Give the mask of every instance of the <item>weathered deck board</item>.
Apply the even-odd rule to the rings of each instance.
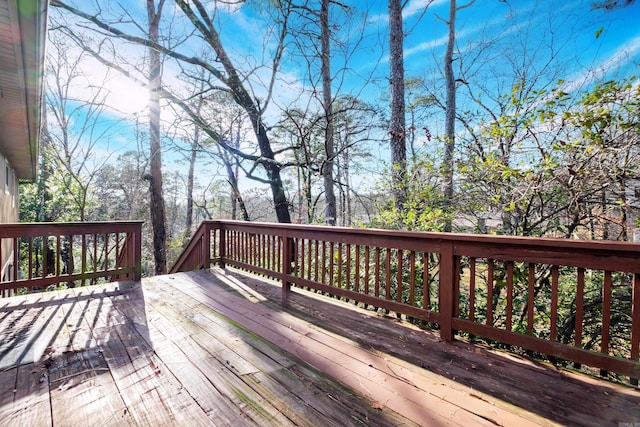
[[[234,426],[271,425],[415,425],[612,425],[640,421],[640,392],[462,342],[441,343],[435,335],[392,318],[306,292],[294,291],[285,310],[279,303],[281,289],[270,282],[236,272],[215,270],[154,277],[139,283],[118,283],[0,300],[0,426],[117,425],[230,425]]]
[[[525,417],[516,416],[478,399],[470,399],[463,394],[432,381],[420,381],[413,371],[404,370],[388,358],[384,359],[373,353],[301,323],[294,317],[285,312],[274,311],[260,306],[243,304],[241,298],[205,285],[206,276],[202,286],[186,288],[185,292],[221,313],[297,356],[354,389],[367,395],[378,403],[401,413],[423,425],[455,423],[461,425],[488,425],[501,423],[524,425],[535,424]],[[192,279],[201,280],[195,273]]]
[[[424,367],[419,373],[436,383],[442,384],[446,389],[458,390],[478,399],[487,401],[510,412],[537,414],[547,419],[567,425],[616,425],[640,420],[640,391],[536,362],[505,353],[493,351],[484,347],[458,341],[450,344],[441,342],[436,335],[384,315],[374,315],[369,311],[356,308],[346,309],[347,305],[318,296],[314,293],[297,290],[289,297],[289,313],[331,333],[339,339],[347,337],[361,346],[395,359],[400,364],[407,364],[411,370],[418,366]],[[245,294],[247,289],[262,296],[264,305],[274,308],[279,306],[280,288],[250,275],[235,274],[228,274],[227,284],[232,288],[241,288],[238,293]],[[367,323],[366,327],[358,328],[353,327],[362,323],[365,317]]]
[[[240,381],[231,381],[227,378],[217,382],[217,384],[231,383],[231,390],[222,390],[226,397],[236,400],[239,396],[260,410],[251,412],[252,418],[259,424],[285,425],[292,422],[297,425],[343,424],[351,408],[347,406],[336,405],[335,399],[340,396],[326,397],[324,405],[314,409],[314,400],[307,402],[300,400],[299,396],[281,385],[271,377],[273,373],[287,368],[294,364],[290,359],[281,366],[275,361],[265,357],[264,353],[259,354],[250,346],[246,346],[242,351],[236,352],[230,347],[235,347],[234,342],[257,342],[257,337],[240,337],[237,326],[234,332],[227,328],[207,327],[208,331],[204,330],[196,331],[191,327],[177,325],[178,333],[187,328],[191,331],[190,339],[181,341],[182,347],[190,345],[188,353],[193,357],[205,349],[209,354],[209,359],[214,359],[219,365],[228,368],[223,370],[217,369],[222,373],[232,370]],[[188,324],[211,325],[210,317],[217,317],[221,323],[220,315],[199,305],[191,310],[180,304],[180,300],[188,299],[186,295],[182,295],[167,285],[145,288],[145,300],[149,302],[150,310],[160,310],[165,314],[161,317],[167,319],[179,315],[178,322],[183,324],[186,317]],[[367,423],[366,414],[354,412],[351,417]],[[220,373],[208,371],[207,376],[216,378]],[[208,360],[209,364],[200,362],[201,369],[206,369],[213,360]],[[356,409],[362,406],[362,402],[351,402]],[[321,398],[324,393],[318,389],[316,396]],[[175,323],[171,330],[176,331]],[[208,312],[208,317],[201,315]],[[211,331],[215,332],[215,336],[211,335]],[[376,413],[372,409],[367,412]]]

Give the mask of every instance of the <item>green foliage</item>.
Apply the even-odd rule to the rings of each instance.
[[[36,222],[47,221],[70,222],[79,220],[79,209],[77,204],[78,196],[82,191],[75,181],[66,176],[58,169],[53,169],[51,174],[41,172],[42,175],[37,183],[21,184],[20,193],[20,222]]]
[[[596,85],[584,94],[566,92],[564,81],[560,80],[554,89],[525,91],[522,84],[514,85],[510,94],[500,97],[504,103],[502,115],[484,125],[468,140],[463,140],[459,164],[460,210],[471,217],[494,218],[500,222],[492,230],[499,233],[520,235],[604,238],[628,239],[625,218],[638,214],[627,201],[627,190],[640,175],[638,152],[635,148],[640,141],[640,127],[638,118],[640,93],[635,77],[618,81],[609,81]]]
[[[447,221],[453,218],[453,212],[446,212],[443,208],[443,198],[439,183],[439,171],[435,162],[427,158],[423,160],[413,162],[408,172],[409,176],[404,179],[406,199],[402,209],[397,208],[393,200],[387,199],[378,209],[378,215],[374,217],[369,225],[377,228],[411,230],[416,231],[443,231]],[[381,194],[390,194],[391,181],[385,181],[379,185]]]

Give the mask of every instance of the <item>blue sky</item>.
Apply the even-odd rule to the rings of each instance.
[[[468,61],[464,54],[478,51],[480,44],[492,44],[486,51],[493,62],[484,66],[509,66],[501,62],[507,48],[515,55],[522,54],[524,48],[534,61],[546,61],[553,48],[558,55],[558,61],[563,67],[564,80],[581,80],[587,71],[604,68],[612,73],[637,74],[640,61],[640,2],[613,11],[593,10],[591,0],[564,1],[552,0],[514,0],[507,2],[496,0],[477,0],[473,5],[460,11],[457,18],[458,47],[462,52],[462,62]],[[408,33],[405,42],[405,66],[407,75],[420,77],[429,75],[428,70],[435,68],[443,57],[447,39],[447,27],[440,18],[447,19],[449,2],[445,0],[435,0],[423,16],[425,0],[414,0],[409,2],[405,16],[405,29]],[[386,30],[386,1],[371,2],[378,14],[371,26],[373,31]],[[387,65],[380,67],[380,75],[385,76]],[[362,58],[363,65],[367,63],[367,58]],[[467,3],[459,0],[458,5]]]
[[[640,0],[630,6],[613,11],[591,10],[592,0],[561,1],[557,0],[477,0],[473,5],[460,11],[457,19],[458,41],[463,70],[495,95],[509,91],[513,72],[547,73],[550,79],[564,79],[570,87],[577,90],[605,77],[639,74],[640,52]],[[387,90],[388,64],[387,4],[386,0],[351,0],[344,2],[353,7],[350,16],[334,11],[337,24],[334,28],[339,39],[347,48],[358,41],[358,49],[352,51],[342,79],[336,78],[333,90],[361,96],[381,105]],[[438,71],[446,46],[447,27],[441,18],[448,17],[448,0],[437,0],[423,13],[427,0],[410,0],[405,10],[405,66],[407,76],[431,79],[436,91],[445,85]],[[269,57],[263,54],[264,40],[270,40],[263,19],[247,6],[223,11],[218,16],[222,38],[228,50],[238,63],[252,66]],[[108,88],[114,95],[109,103],[126,115],[139,110],[143,115],[147,97],[145,89],[112,73]],[[284,62],[282,78],[274,96],[274,103],[281,107],[300,99],[300,92],[307,83],[301,79],[302,73],[297,62]],[[127,3],[127,9],[145,22],[143,1]],[[340,46],[334,46],[333,71],[344,68],[346,59],[340,56]],[[165,84],[172,85],[179,68],[168,65],[165,69]],[[90,63],[87,74],[95,76],[95,85],[102,82],[100,67]],[[130,58],[141,57],[145,54],[130,47],[121,49]],[[264,81],[269,67],[264,67],[253,76]],[[545,68],[552,51],[556,56],[552,67]],[[256,78],[253,82],[260,95],[260,84]],[[172,10],[167,9],[164,16],[170,18]],[[165,110],[163,118],[168,118],[171,113]],[[198,49],[194,47],[190,53],[198,54]],[[123,140],[129,139],[130,135],[124,135]],[[78,1],[81,6],[87,3]]]
[[[631,5],[611,12],[591,9],[592,0],[561,1],[557,0],[477,0],[473,5],[460,11],[457,19],[458,47],[461,51],[463,68],[469,72],[481,73],[493,68],[503,68],[503,73],[507,74],[505,56],[518,57],[526,51],[527,59],[533,63],[547,61],[552,46],[565,81],[581,81],[587,72],[604,68],[613,73],[637,74],[640,60],[640,0]],[[341,46],[334,46],[334,70],[341,70],[346,64],[345,83],[337,71],[334,91],[344,91],[373,97],[386,89],[388,72],[387,43],[387,0],[347,0],[353,12],[348,16],[333,8],[337,24],[335,30],[339,39],[347,44],[359,43],[357,49],[350,52],[347,65],[340,55]],[[448,0],[433,0],[425,14],[424,7],[431,0],[410,0],[405,9],[405,67],[407,76],[431,79],[437,76],[446,45],[447,27],[441,19],[448,16]],[[263,18],[244,5],[218,14],[221,34],[227,48],[240,64],[258,64],[265,58],[262,43],[269,38]],[[111,77],[110,89],[116,93],[113,105],[126,112],[143,109],[146,102],[145,91],[123,78]],[[298,62],[284,63],[282,88],[278,93],[284,105],[288,96],[294,98],[298,95],[288,92],[300,90],[307,82],[295,80],[302,76]],[[127,3],[127,9],[144,22],[145,18],[143,1]],[[166,66],[165,77],[168,81],[180,70]],[[168,2],[163,16],[170,18],[172,14],[172,2]],[[95,64],[91,71],[96,75],[96,83],[101,81]],[[198,47],[188,53],[199,54]],[[374,79],[373,85],[367,81],[371,75]],[[476,55],[482,47],[486,53]],[[117,7],[113,7],[114,12],[122,12]],[[595,77],[602,78],[602,73],[596,73]],[[133,49],[129,56],[136,57]],[[77,2],[84,7],[86,2]]]

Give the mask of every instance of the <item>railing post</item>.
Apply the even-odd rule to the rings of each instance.
[[[226,256],[226,234],[223,225],[217,221],[216,228],[219,234],[218,245],[218,266],[222,269],[224,269],[226,265],[224,260]]]
[[[204,228],[204,234],[202,239],[201,256],[202,269],[210,269],[211,265],[211,236],[210,229],[208,221]]]
[[[142,272],[142,222],[135,224],[134,228],[133,237],[134,244],[133,257],[133,261],[131,265],[135,265],[134,281],[140,281]]]
[[[640,359],[640,273],[635,273],[633,276],[632,287],[632,315],[631,322],[632,320],[631,337],[631,360],[638,362]],[[632,377],[629,382],[634,386],[638,386],[638,378]]]
[[[288,280],[288,276],[291,274],[292,254],[293,243],[286,230],[282,234],[282,252],[281,256],[282,262],[282,304],[287,306],[291,284]]]
[[[451,342],[453,339],[453,332],[452,321],[454,314],[455,263],[453,248],[453,242],[449,241],[445,241],[441,243],[440,258],[439,285],[439,301],[440,323],[440,333],[442,341]]]

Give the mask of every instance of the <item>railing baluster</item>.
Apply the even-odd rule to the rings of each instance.
[[[13,239],[14,259],[13,280],[12,280],[14,284],[17,282],[19,274],[20,254],[20,250],[19,239],[20,238],[16,237]],[[28,278],[31,279],[31,262],[29,261],[29,269]],[[32,259],[29,254],[29,260]]]
[[[506,309],[505,330],[512,331],[513,304],[513,283],[514,265],[513,261],[507,261],[506,293]]]
[[[374,285],[375,297],[379,297],[380,295],[380,263],[381,251],[380,247],[376,247],[375,252],[375,281]]]
[[[323,240],[322,243],[322,276],[321,283],[326,285],[327,284],[326,277],[326,270],[327,252],[327,248],[326,244],[327,242]]]
[[[371,294],[370,293],[370,287],[369,283],[370,279],[370,246],[366,245],[368,246],[365,246],[365,258],[364,287],[364,293],[367,295]]]
[[[109,267],[108,258],[109,237],[109,233],[105,233],[104,242],[104,259],[103,263],[104,267],[104,271],[107,271]]]
[[[612,276],[611,271],[604,271],[602,295],[602,320],[601,343],[601,352],[605,354],[609,354],[610,334],[611,312],[612,288]],[[601,370],[600,372],[601,376],[607,376],[607,370]]]
[[[429,264],[430,266],[429,259],[429,253],[424,251],[423,256],[423,295],[422,308],[431,311],[430,285]]]
[[[314,242],[314,260],[315,258],[314,267],[314,280],[317,282],[319,279],[318,272],[319,264],[318,260],[319,254],[319,241],[316,239]]]
[[[91,263],[92,267],[92,271],[98,271],[98,233],[90,234],[93,238],[93,262]],[[104,236],[104,240],[102,246],[102,250],[104,254],[104,259],[102,262],[102,270],[107,270],[108,266],[107,261],[107,255],[109,252],[109,244],[108,246],[109,240],[108,236],[105,232]]]
[[[61,273],[61,239],[59,234],[57,234],[56,237],[56,276],[60,277]]]
[[[461,261],[461,257],[455,255],[454,260],[453,285],[452,294],[453,292],[453,301],[452,316],[457,318],[461,314],[459,313],[460,307],[460,279]]]
[[[469,320],[475,323],[475,299],[476,277],[476,257],[470,257],[469,263],[470,267],[469,278]]]
[[[535,303],[534,304],[535,281],[535,264],[529,262],[528,267],[528,275],[527,312],[527,323],[526,332],[528,335],[532,335],[533,331],[534,309]]]
[[[28,240],[28,271],[29,269],[28,275],[28,279],[32,279],[34,277],[33,272],[33,238],[29,237]]]
[[[416,272],[416,256],[415,251],[411,251],[409,258],[410,267],[409,296],[409,305],[415,306],[416,304],[415,298]]]
[[[582,348],[582,337],[584,313],[584,296],[585,274],[585,268],[577,268],[576,295],[575,325],[574,341],[575,347]],[[577,368],[581,367],[578,364]]]
[[[307,280],[312,280],[312,276],[313,264],[312,258],[313,246],[315,241],[309,240],[308,244],[307,253]]]
[[[345,265],[345,275],[344,284],[342,287],[345,289],[350,289],[351,269],[351,245],[346,243],[345,248],[345,258],[346,256]]]
[[[550,327],[550,341],[557,341],[557,332],[558,310],[558,292],[559,270],[558,265],[553,265],[551,272],[551,304]]]
[[[494,285],[494,259],[487,259],[487,286],[486,319],[486,325],[493,326],[493,317]]]
[[[385,298],[390,301],[391,297],[391,248],[386,248],[385,271],[386,272],[385,279]]]
[[[330,286],[335,287],[333,286],[338,286],[335,284],[336,276],[336,272],[334,268],[335,262],[334,260],[337,260],[339,264],[341,262],[339,255],[335,257],[335,247],[336,247],[332,241],[329,246],[330,250],[329,277],[330,282]]]
[[[360,245],[355,245],[354,249],[356,258],[355,261],[354,284],[353,288],[354,292],[360,293],[360,254],[361,249]]]
[[[401,303],[403,299],[403,259],[404,255],[402,250],[400,248],[397,252],[397,271],[396,278],[397,282],[396,291],[397,295],[396,296],[396,301]]]
[[[305,260],[306,246],[305,239],[300,238],[299,243],[300,246],[299,251],[299,277],[304,277],[305,275]]]
[[[342,251],[343,245],[340,241],[337,246],[337,282],[336,287],[341,288],[343,287],[342,276],[342,270],[343,262]]]
[[[41,277],[44,277],[43,278],[48,276],[49,269],[48,260],[48,236],[43,235],[42,238],[42,244],[41,255],[42,259],[41,270]]]
[[[640,360],[640,286],[640,273],[633,274],[632,304],[632,324],[630,350],[630,354],[631,360],[638,361]],[[633,377],[629,379],[631,384],[637,386],[639,377],[638,379]]]

